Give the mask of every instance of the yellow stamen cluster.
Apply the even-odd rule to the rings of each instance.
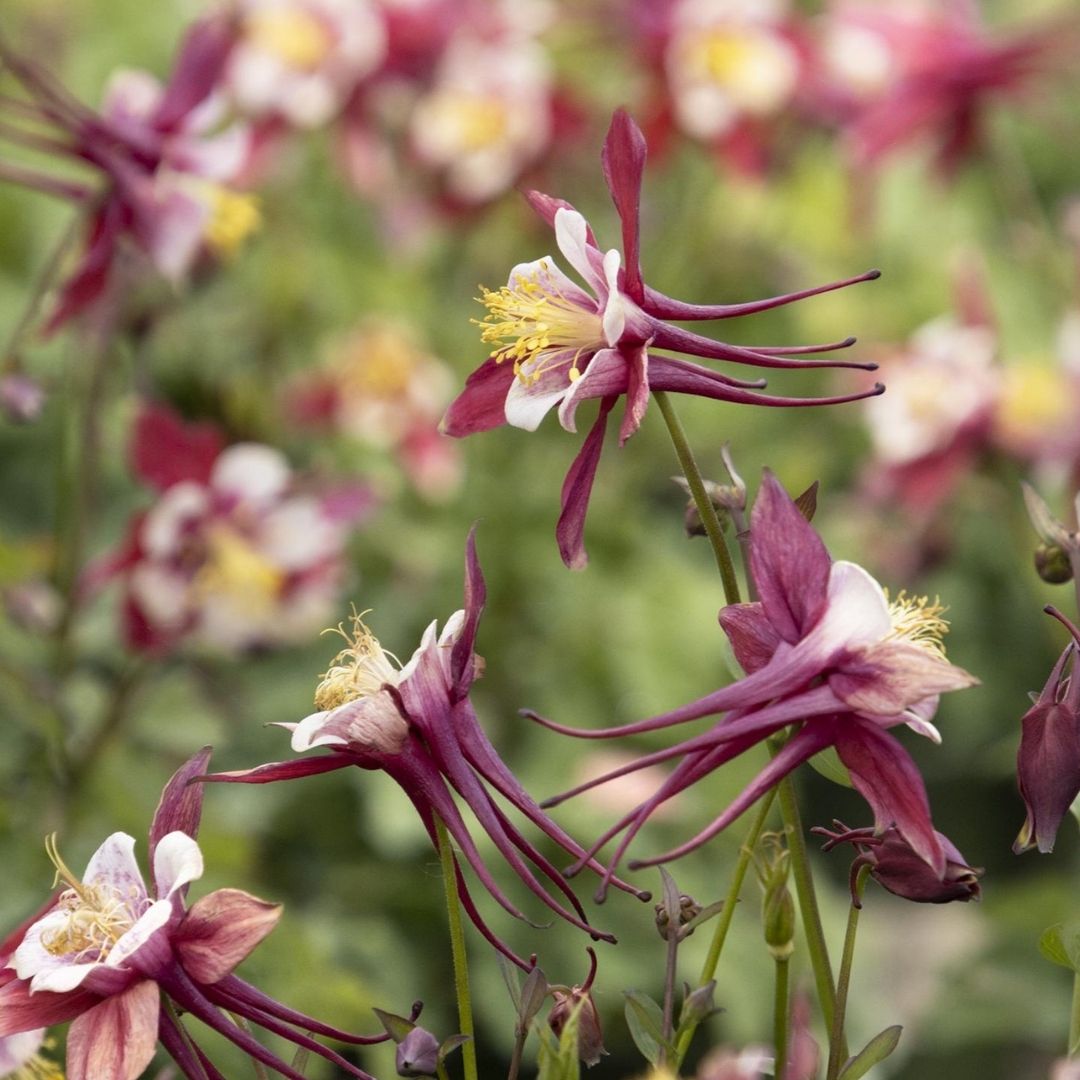
[[[336,366],[341,372],[341,379],[345,393],[360,398],[400,398],[405,397],[412,381],[421,371],[428,358],[402,329],[391,325],[372,325],[347,340],[335,356]]]
[[[279,597],[284,581],[284,575],[281,570],[253,547],[245,537],[228,527],[222,526],[210,530],[208,537],[207,559],[194,578],[194,588],[197,594],[205,596],[217,593],[227,593],[242,600],[253,608],[264,611],[269,610]]]
[[[459,152],[468,153],[475,152],[496,144],[506,138],[508,130],[508,116],[505,104],[493,96],[485,96],[453,90],[447,90],[440,94],[433,103],[431,117],[433,123],[455,135]]]
[[[748,35],[730,31],[716,31],[706,34],[697,44],[701,66],[710,78],[717,83],[724,84],[737,81],[740,77],[744,77],[747,69],[755,60],[755,40]]]
[[[387,684],[396,685],[399,675],[399,664],[396,657],[384,650],[378,641],[362,621],[363,613],[353,615],[351,632],[340,625],[327,631],[340,634],[348,644],[334,658],[328,670],[320,676],[321,680],[316,690],[314,702],[319,710],[331,710],[345,703],[376,694]]]
[[[927,597],[909,597],[903,589],[889,604],[889,612],[893,627],[890,639],[903,641],[921,648],[941,658],[945,658],[945,647],[942,639],[949,629],[949,623],[942,617],[947,608],[941,605],[937,597],[932,601]]]
[[[314,71],[325,61],[333,45],[333,38],[327,27],[311,13],[303,10],[298,3],[290,7],[253,13],[245,20],[244,35],[249,44],[273,54],[289,67],[299,71]]]
[[[123,896],[107,885],[90,885],[80,882],[63,861],[58,851],[55,832],[46,839],[46,850],[57,871],[54,887],[62,880],[70,886],[61,894],[56,907],[67,916],[64,925],[50,931],[41,937],[41,944],[52,955],[69,957],[88,962],[103,960],[123,934],[133,927],[136,920],[134,908],[142,897],[135,895]]]
[[[578,362],[584,354],[604,346],[601,318],[595,310],[589,310],[565,295],[551,274],[545,260],[530,276],[515,276],[509,284],[494,292],[481,285],[481,296],[476,299],[489,310],[483,320],[471,320],[482,329],[481,338],[484,343],[503,343],[490,354],[496,362],[513,361],[515,374],[526,385],[536,383],[544,372],[554,367],[569,364],[568,378],[571,383],[581,376]],[[563,353],[574,349],[572,358],[561,357],[554,363],[534,363],[544,352]]]
[[[47,1059],[39,1054],[35,1054],[9,1075],[9,1080],[65,1080],[63,1071],[58,1064]]]
[[[211,214],[203,233],[206,244],[217,257],[227,260],[234,258],[248,238],[261,227],[262,219],[259,200],[254,195],[233,191],[221,185],[211,184],[207,193],[211,210]]]

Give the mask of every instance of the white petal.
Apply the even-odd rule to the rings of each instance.
[[[451,615],[446,621],[442,632],[439,636],[438,642],[441,647],[452,646],[460,632],[465,620],[465,610],[458,610]]]
[[[606,343],[610,346],[616,346],[624,333],[626,322],[626,314],[622,295],[618,287],[618,274],[621,263],[621,256],[618,250],[612,248],[604,255],[603,262],[604,273],[608,289],[608,295],[603,314],[603,329]]]
[[[133,910],[137,910],[138,902],[147,895],[141,872],[134,856],[135,838],[122,832],[117,832],[108,837],[93,855],[82,878],[83,883],[96,886],[103,884],[116,895],[127,899]]]
[[[535,431],[547,413],[563,399],[571,384],[567,375],[561,369],[558,378],[548,377],[531,384],[515,377],[505,400],[505,414],[507,423],[528,431]],[[528,367],[543,362],[553,353],[539,353],[533,363],[522,368],[527,372]]]
[[[7,1077],[13,1073],[38,1051],[44,1039],[45,1029],[35,1029],[0,1038],[0,1076]]]
[[[154,853],[154,876],[159,899],[166,899],[178,888],[200,878],[204,871],[203,857],[196,841],[185,832],[177,830],[166,835],[159,842]]]
[[[216,460],[210,480],[211,486],[216,490],[235,495],[247,502],[271,502],[282,493],[289,482],[291,471],[285,457],[277,450],[265,445],[253,443],[241,443],[228,448]]]
[[[31,992],[46,991],[61,993],[76,989],[93,972],[101,967],[100,963],[63,964],[39,973],[31,979]]]
[[[398,686],[414,673],[423,654],[437,643],[437,621],[433,620],[426,628],[422,637],[420,644],[399,674]]]
[[[562,296],[569,301],[591,311],[596,310],[596,300],[563,272],[549,255],[543,258],[515,265],[508,276],[508,287],[513,289],[517,280],[529,282],[536,281],[540,283],[549,291]]]
[[[605,283],[602,277],[595,272],[589,257],[587,238],[588,227],[585,219],[579,212],[561,207],[555,212],[554,223],[557,245],[569,263],[598,294],[602,292]]]
[[[140,541],[147,554],[154,558],[167,558],[176,552],[181,544],[183,526],[205,514],[208,508],[208,498],[205,488],[193,481],[183,481],[170,486],[147,515],[140,532]]]
[[[810,635],[825,649],[830,651],[845,646],[876,643],[887,637],[893,629],[886,597],[880,585],[866,570],[854,563],[838,561],[831,565],[828,585],[826,610]]]
[[[106,966],[115,968],[122,967],[128,959],[144,946],[151,936],[167,925],[174,912],[173,903],[169,900],[163,899],[155,902],[142,914],[133,927],[120,937],[109,952],[104,962]]]
[[[345,744],[346,740],[335,736],[326,736],[320,739],[319,734],[323,726],[331,715],[331,711],[321,711],[306,717],[293,728],[290,745],[293,751],[302,752],[317,746],[324,745]]]

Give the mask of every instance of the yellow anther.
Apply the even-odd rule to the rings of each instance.
[[[333,38],[327,26],[311,13],[306,11],[297,3],[290,8],[257,12],[245,19],[244,31],[246,40],[255,47],[274,54],[289,67],[301,71],[312,71],[323,63],[333,46]]]
[[[203,233],[207,246],[222,259],[234,258],[248,238],[261,227],[262,221],[259,201],[255,195],[236,192],[220,185],[211,184],[207,193],[211,209],[211,214]]]
[[[387,684],[397,685],[400,665],[395,656],[384,649],[362,620],[365,612],[353,615],[351,632],[342,625],[324,632],[339,633],[348,644],[333,659],[328,670],[321,675],[314,699],[316,707],[321,710],[330,710],[348,702],[376,694]]]
[[[194,589],[198,595],[205,596],[217,593],[226,593],[241,600],[253,609],[264,611],[270,609],[279,597],[284,581],[284,573],[252,546],[246,538],[226,525],[209,530],[206,561],[194,578]]]
[[[901,640],[924,649],[938,657],[945,658],[943,638],[950,628],[948,622],[942,617],[947,608],[941,605],[937,597],[932,601],[927,597],[910,597],[902,590],[889,605],[889,612],[893,627],[890,639]]]

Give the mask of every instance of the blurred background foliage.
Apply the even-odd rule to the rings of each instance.
[[[568,574],[552,541],[560,482],[579,443],[550,420],[534,435],[507,427],[462,443],[464,483],[441,501],[417,496],[388,454],[289,425],[286,397],[324,360],[328,343],[370,316],[400,319],[463,380],[479,361],[477,282],[498,285],[510,265],[551,251],[553,239],[513,190],[485,207],[435,221],[418,241],[398,242],[338,174],[329,137],[322,131],[294,139],[260,187],[263,228],[241,255],[182,295],[149,281],[131,300],[154,313],[148,334],[117,346],[99,393],[102,469],[82,559],[110,551],[152,495],[131,477],[126,449],[139,393],[170,401],[185,417],[215,420],[230,438],[280,445],[298,470],[324,477],[362,477],[381,494],[378,510],[353,539],[338,619],[355,603],[386,648],[407,659],[425,626],[460,606],[464,536],[474,521],[490,595],[477,644],[488,665],[473,699],[491,738],[537,798],[559,791],[588,767],[596,749],[538,729],[517,714],[522,706],[582,727],[628,722],[692,699],[730,678],[715,618],[722,596],[705,541],[684,539],[674,457],[654,412],[626,448],[605,453],[588,521],[589,570]],[[1052,858],[1009,851],[1024,812],[1013,779],[1019,720],[1063,645],[1060,628],[1039,611],[1050,600],[1071,612],[1070,589],[1039,582],[1017,481],[1027,475],[1062,512],[1072,494],[1067,473],[992,454],[936,510],[932,553],[914,558],[912,512],[903,506],[868,508],[859,487],[872,450],[862,406],[765,411],[689,399],[680,410],[705,472],[718,479],[724,442],[753,489],[765,464],[794,492],[820,479],[818,525],[835,557],[860,561],[891,588],[940,596],[950,609],[949,657],[983,682],[941,704],[942,746],[904,737],[927,779],[936,823],[985,874],[982,904],[924,909],[875,890],[868,897],[851,1005],[854,1039],[899,1022],[906,1034],[882,1077],[1040,1078],[1064,1046],[1070,985],[1035,949],[1043,928],[1076,912],[1077,828],[1067,820]],[[918,149],[893,158],[875,178],[849,174],[826,133],[803,134],[778,169],[756,180],[738,176],[705,147],[674,137],[645,172],[643,264],[652,285],[687,300],[736,302],[880,267],[882,280],[722,326],[726,341],[783,343],[859,335],[858,355],[873,358],[950,308],[956,256],[977,255],[999,334],[1001,364],[1052,363],[1057,324],[1078,299],[1074,245],[1062,223],[1080,188],[1075,152],[1080,133],[1075,83],[1035,112],[995,111],[983,154],[946,183]],[[0,863],[0,925],[11,925],[39,903],[52,878],[41,839],[58,828],[66,859],[77,867],[111,830],[145,834],[162,783],[201,744],[214,744],[214,767],[231,770],[289,756],[287,733],[268,725],[300,720],[336,646],[330,638],[237,659],[188,648],[160,658],[125,653],[113,588],[82,608],[63,643],[12,607],[0,621]],[[269,993],[345,1027],[372,1030],[371,1004],[402,1013],[422,997],[426,1025],[443,1034],[456,1030],[437,861],[407,801],[386,777],[354,770],[282,785],[208,790],[202,831],[207,889],[229,884],[286,903],[285,918],[243,971]],[[81,456],[73,416],[92,379],[78,332],[25,345],[26,367],[50,392],[36,424],[0,426],[0,582],[10,594],[30,580],[64,581],[65,492]],[[121,0],[7,0],[3,32],[32,46],[80,97],[94,103],[114,67],[137,65],[163,74],[196,3]],[[590,30],[586,5],[568,4],[547,37],[559,71],[582,108],[583,129],[525,179],[581,208],[606,247],[617,242],[618,223],[599,178],[598,150],[611,107],[640,97],[643,75],[614,32]],[[603,949],[596,995],[611,1053],[594,1075],[627,1077],[643,1070],[624,1030],[621,988],[660,989],[663,951],[649,909],[618,893],[593,915],[621,944]],[[11,186],[0,189],[0,331],[14,326],[70,217],[70,209]],[[719,1014],[700,1043],[767,1041],[771,978],[750,887],[719,975]],[[656,852],[694,832],[738,791],[757,766],[741,761],[696,787],[640,837],[638,852]],[[483,1073],[499,1076],[512,1039],[512,1018],[493,957],[473,934]],[[495,926],[522,953],[536,952],[551,981],[571,983],[585,976],[584,941],[561,925],[537,932],[485,906]],[[681,888],[705,903],[723,893],[743,826],[671,868]],[[801,779],[806,823],[868,823],[862,801],[807,769]],[[816,860],[831,946],[838,953],[846,909],[847,859],[837,854]],[[598,793],[554,814],[583,840],[600,833],[616,811]],[[838,392],[852,381],[843,373],[777,375],[769,388],[782,393]],[[701,931],[684,949],[686,978],[694,978],[709,935]],[[378,1047],[362,1063],[382,1077],[393,1072],[389,1052]],[[809,985],[809,965],[797,956],[797,980]],[[663,745],[657,736],[632,740],[634,749]]]

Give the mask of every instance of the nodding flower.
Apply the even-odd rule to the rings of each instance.
[[[586,219],[564,200],[533,191],[525,194],[532,207],[554,230],[558,249],[588,288],[569,278],[549,256],[513,267],[506,285],[496,290],[482,287],[480,301],[488,311],[479,323],[482,341],[493,347],[488,359],[468,377],[465,389],[449,407],[442,428],[452,436],[464,436],[507,424],[531,431],[556,406],[562,428],[575,433],[577,407],[585,400],[599,398],[599,413],[567,475],[562,492],[562,510],[556,533],[564,563],[578,569],[587,563],[583,539],[585,516],[610,411],[621,396],[627,399],[618,439],[623,443],[636,432],[646,411],[651,390],[685,393],[728,402],[778,407],[833,404],[875,395],[884,389],[879,385],[834,398],[789,398],[762,394],[763,380],[748,381],[658,350],[762,368],[877,367],[873,363],[801,359],[802,355],[846,349],[854,338],[819,345],[746,347],[726,344],[674,326],[668,320],[691,321],[722,319],[763,311],[879,276],[878,270],[796,293],[745,303],[708,306],[682,303],[647,286],[639,262],[639,200],[646,155],[645,137],[625,110],[614,115],[602,152],[603,174],[622,223],[623,250],[602,251]]]

